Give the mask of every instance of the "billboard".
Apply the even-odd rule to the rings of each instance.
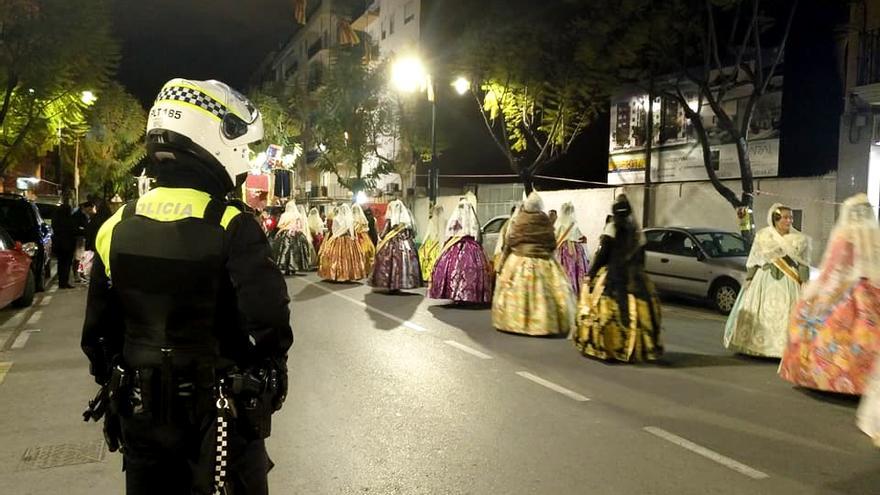
[[[653,106],[653,132],[651,178],[652,182],[668,182],[708,180],[703,158],[702,148],[694,128],[677,99],[656,97]],[[612,98],[610,114],[610,143],[608,173],[608,184],[623,184],[644,183],[645,176],[648,100],[647,94],[633,92]],[[749,128],[749,152],[754,177],[772,177],[778,175],[779,163],[779,145],[781,122],[782,90],[776,90],[767,93],[759,100],[753,112]],[[699,110],[708,134],[711,151],[711,165],[721,179],[740,178],[739,163],[735,145],[729,134],[720,129],[712,109],[705,102]],[[729,92],[720,104],[739,127],[751,91],[751,87],[745,86]],[[695,90],[683,92],[690,106],[695,109],[699,106]],[[776,77],[772,86],[781,88],[781,77]]]

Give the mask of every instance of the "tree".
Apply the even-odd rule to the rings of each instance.
[[[90,109],[87,120],[89,128],[80,145],[80,172],[83,190],[93,193],[101,192],[105,199],[125,189],[131,181],[130,169],[143,158],[145,153],[143,142],[146,124],[146,112],[139,102],[120,85],[114,81],[103,90],[94,106]],[[69,164],[73,160],[64,160]]]
[[[61,0],[8,0],[0,4],[0,173],[10,166],[42,154],[59,142],[59,135],[70,142],[85,132],[85,111],[88,104],[80,99],[81,92],[86,90],[99,91],[108,80],[108,76],[118,60],[118,45],[111,35],[108,0],[84,0],[76,2]]]
[[[616,35],[628,39],[627,49],[605,59],[604,72],[619,82],[636,82],[644,88],[653,82],[652,93],[677,103],[692,126],[700,145],[703,162],[708,178],[717,192],[728,201],[741,217],[752,208],[755,191],[749,144],[749,136],[758,103],[768,92],[778,89],[780,70],[798,1],[782,2],[767,0],[632,0],[623,3],[630,11],[628,17],[632,22]],[[714,168],[712,142],[707,119],[712,119],[719,130],[735,145],[740,174],[741,192],[737,193],[722,183]],[[610,31],[602,28],[610,23],[601,21],[596,23],[600,28],[581,40],[580,60],[597,60],[596,48]],[[745,101],[734,115],[724,104],[734,92],[746,93]],[[605,18],[611,2],[601,2],[583,22]],[[749,239],[753,233],[754,225],[750,223],[743,231]]]
[[[570,25],[570,20],[579,7],[569,2],[552,9],[533,4],[512,10],[506,3],[496,3],[494,11],[487,7],[477,23],[470,28],[460,44],[458,57],[464,70],[472,76],[475,85],[473,94],[486,126],[497,146],[507,158],[512,170],[520,175],[527,192],[531,192],[534,175],[564,156],[605,103],[605,91],[600,80],[587,72],[584,65],[576,63],[574,45],[577,33],[559,27]]]
[[[394,171],[395,164],[394,157],[383,156],[378,148],[383,137],[393,135],[394,123],[392,102],[385,97],[386,75],[386,64],[368,65],[363,62],[362,55],[356,48],[337,47],[333,51],[331,64],[326,70],[324,84],[313,93],[315,103],[311,140],[317,144],[320,152],[316,165],[322,171],[334,173],[340,185],[355,193],[373,187],[380,176]]]
[[[699,137],[705,167],[713,187],[741,214],[752,209],[755,190],[749,150],[749,133],[753,117],[759,101],[777,82],[778,70],[783,59],[786,44],[798,2],[794,0],[788,9],[783,30],[772,45],[767,39],[773,32],[774,22],[761,7],[761,0],[707,3],[699,13],[705,30],[699,38],[698,53],[702,58],[702,64],[695,69],[682,64],[673,83],[664,88],[663,93],[679,102]],[[705,117],[701,110],[704,104],[710,107],[719,127],[735,143],[739,167],[742,192],[739,196],[720,181],[712,165],[712,152]],[[722,103],[726,95],[737,88],[749,88],[749,95],[741,112],[732,116]],[[720,19],[723,9],[733,9],[733,17],[727,36],[723,36]],[[695,87],[697,92],[697,105],[694,109],[683,91],[688,87]],[[755,226],[749,221],[749,227],[743,231],[750,239]]]
[[[283,83],[272,83],[250,93],[250,100],[257,106],[262,116],[264,128],[264,142],[268,144],[276,144],[282,146],[286,151],[291,152],[298,149],[301,155],[302,146],[300,139],[303,129],[302,96],[294,87]]]

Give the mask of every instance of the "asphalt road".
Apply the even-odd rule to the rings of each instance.
[[[794,389],[775,375],[777,362],[733,356],[720,347],[724,319],[707,310],[678,303],[664,306],[666,357],[661,363],[635,366],[606,364],[581,357],[569,340],[517,337],[492,330],[489,310],[448,307],[423,297],[423,290],[411,295],[381,295],[360,284],[328,284],[312,276],[288,277],[296,341],[290,360],[291,392],[285,408],[276,415],[268,448],[276,466],[269,478],[276,494],[880,494],[880,454],[854,425],[856,400]],[[51,293],[52,299],[23,312],[0,310],[0,475],[0,494],[122,494],[120,457],[100,449],[100,428],[79,419],[86,401],[95,391],[78,346],[85,289]]]

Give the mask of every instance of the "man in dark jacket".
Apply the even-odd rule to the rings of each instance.
[[[58,264],[58,276],[59,288],[64,289],[74,288],[70,283],[71,272],[76,246],[76,239],[80,232],[80,228],[75,218],[73,217],[71,208],[68,203],[63,203],[54,214],[52,220],[53,235],[52,236],[52,249],[56,256]]]
[[[272,466],[263,441],[270,433],[271,414],[282,406],[287,390],[287,353],[293,342],[285,281],[273,264],[268,242],[256,219],[225,199],[238,175],[248,170],[248,144],[263,138],[262,121],[258,110],[244,97],[221,82],[173,79],[164,86],[151,110],[147,128],[147,150],[154,163],[158,187],[117,211],[99,230],[81,344],[97,382],[105,385],[113,413],[104,420],[111,448],[121,440],[128,495],[231,493],[257,495],[268,494],[267,473]]]

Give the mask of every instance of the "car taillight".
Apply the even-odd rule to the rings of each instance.
[[[38,249],[37,245],[33,242],[29,242],[22,245],[22,251],[29,256],[32,257],[37,253]]]

